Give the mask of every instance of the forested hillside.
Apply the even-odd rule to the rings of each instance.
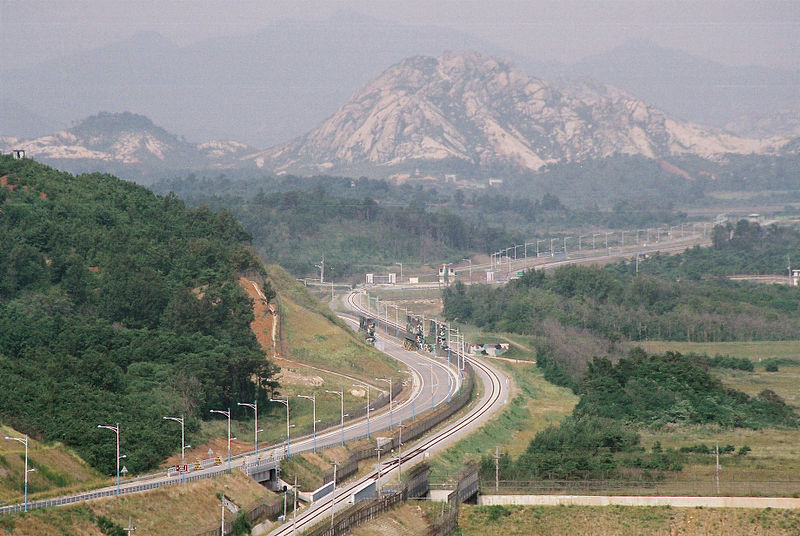
[[[157,192],[173,192],[192,206],[205,205],[231,211],[253,237],[253,243],[259,253],[280,263],[296,275],[313,274],[322,254],[326,256],[326,275],[337,277],[374,270],[376,266],[393,266],[397,262],[412,263],[457,262],[467,255],[486,253],[539,236],[583,225],[616,228],[678,223],[685,220],[685,214],[674,211],[671,205],[652,205],[622,201],[608,208],[569,208],[555,195],[546,192],[540,199],[517,195],[501,189],[483,190],[453,185],[394,184],[386,181],[323,176],[304,178],[290,176],[245,178],[200,178],[192,175],[182,179],[165,180],[153,186]]]
[[[121,452],[127,455],[125,463],[133,473],[154,466],[175,449],[174,430],[161,416],[185,413],[189,432],[213,409],[237,408],[235,402],[263,397],[274,373],[248,326],[252,316],[251,301],[236,284],[236,273],[263,274],[263,267],[247,247],[249,236],[229,213],[205,209],[189,210],[173,196],[160,197],[143,188],[103,174],[71,176],[28,160],[16,160],[0,156],[0,376],[0,420],[39,439],[59,440],[75,448],[91,464],[107,472],[114,471],[114,434],[96,425],[120,423]]]
[[[641,340],[648,338],[695,341],[778,340],[796,337],[800,326],[796,313],[800,310],[800,291],[793,288],[712,280],[678,280],[642,273],[640,264],[640,274],[619,273],[613,268],[599,268],[574,266],[557,269],[553,273],[531,272],[504,287],[482,287],[468,288],[458,284],[444,291],[445,314],[447,318],[469,322],[493,330],[537,335],[542,334],[544,321],[553,320],[564,325],[587,330],[611,341],[624,339]]]
[[[657,255],[640,261],[639,266],[641,272],[649,274],[672,278],[708,279],[717,276],[739,274],[758,274],[789,275],[788,269],[793,262],[800,263],[800,231],[795,227],[780,226],[773,224],[765,227],[755,222],[740,220],[734,224],[729,222],[714,227],[712,235],[712,247],[697,247],[687,250],[680,255]],[[628,263],[617,267],[619,271],[630,272],[635,269],[633,264]]]

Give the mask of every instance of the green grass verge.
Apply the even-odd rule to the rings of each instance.
[[[767,509],[699,508],[601,506],[471,506],[463,505],[459,515],[459,528],[464,536],[508,536],[525,535],[560,536],[565,534],[607,536],[626,536],[679,534],[685,536],[697,536],[713,534],[724,534],[728,536],[761,535],[796,535],[800,524],[800,511],[794,510]]]
[[[577,398],[567,389],[555,386],[544,380],[541,372],[532,364],[525,363],[515,364],[500,362],[496,364],[504,369],[514,380],[515,390],[507,406],[494,418],[480,429],[433,458],[431,465],[431,482],[444,482],[468,461],[480,459],[483,455],[492,454],[497,446],[515,456],[521,453],[538,431],[558,422],[571,412],[573,407],[577,402]]]

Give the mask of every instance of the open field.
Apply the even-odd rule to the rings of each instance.
[[[769,341],[701,343],[670,341],[639,341],[631,344],[631,346],[640,346],[650,353],[663,353],[670,350],[686,353],[694,352],[700,354],[704,353],[713,356],[717,354],[728,355],[735,357],[745,357],[757,363],[766,358],[778,357],[795,358],[800,362],[800,340],[793,341]]]
[[[800,532],[800,510],[675,508],[669,507],[635,507],[615,506],[599,507],[577,506],[533,507],[511,506],[472,506],[462,505],[459,516],[459,526],[464,536],[566,535],[619,536],[635,535],[694,536],[718,535],[735,536],[766,536],[795,535]]]
[[[100,516],[110,520],[120,527],[127,527],[129,518],[137,528],[136,534],[145,534],[155,536],[173,536],[190,535],[219,526],[220,502],[216,494],[222,492],[241,508],[249,509],[263,501],[271,503],[279,501],[279,497],[239,472],[181,485],[170,486],[145,493],[91,501],[75,506],[35,510],[25,514],[11,514],[0,517],[0,536],[61,536],[65,534],[78,534],[82,536],[101,536],[105,534],[97,524]],[[228,512],[232,519],[235,515]]]

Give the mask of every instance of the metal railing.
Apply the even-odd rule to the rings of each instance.
[[[116,495],[118,491],[114,488],[82,493],[70,496],[29,502],[28,509],[41,508],[71,504]],[[141,492],[182,483],[176,475],[174,479],[133,485],[127,485],[120,488],[119,493],[121,495]],[[273,459],[257,462],[252,462],[245,465],[234,467],[238,470],[243,470],[246,474],[250,475],[276,467],[280,460]],[[189,482],[217,476],[228,471],[227,467],[220,466],[219,470],[205,471],[201,473],[187,475],[184,481]],[[0,514],[4,514],[24,511],[25,504],[17,504],[0,508]]]

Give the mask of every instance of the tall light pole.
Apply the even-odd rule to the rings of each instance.
[[[227,417],[227,447],[228,469],[230,472],[231,468],[231,413],[229,407],[227,411],[221,410],[210,410],[211,413],[216,413],[224,415]]]
[[[326,390],[325,392],[329,394],[334,394],[340,396],[341,406],[341,445],[344,446],[344,412],[343,405],[344,391],[338,391]]]
[[[242,406],[248,407],[254,410],[254,419],[255,417],[254,426],[254,452],[257,459],[258,453],[258,414],[257,410],[258,408],[256,399],[253,404],[248,403],[244,403],[238,402],[237,405]]]
[[[396,262],[394,263],[400,266],[400,281],[402,284],[403,280],[403,263],[401,262]]]
[[[289,400],[288,396],[284,399],[276,399],[270,398],[270,402],[277,402],[286,405],[286,458],[288,459],[290,456],[290,437],[289,414]]]
[[[367,427],[367,438],[370,439],[370,413],[371,409],[370,406],[370,386],[365,383],[361,384],[353,384],[353,387],[361,387],[365,388],[367,396],[367,400],[366,413],[367,417],[366,421]]]
[[[116,433],[116,437],[116,495],[120,495],[120,470],[119,437],[120,430],[119,423],[116,423],[116,426],[104,425],[98,425],[98,428],[108,429]]]
[[[317,421],[316,416],[316,395],[314,391],[311,396],[299,394],[296,396],[299,398],[303,398],[308,399],[312,401],[312,407],[313,429],[313,452],[317,452],[316,437],[316,425]]]
[[[389,421],[390,431],[393,427],[393,414],[392,391],[392,381],[391,377],[389,378],[377,378],[376,376],[375,380],[384,382],[388,383],[389,387],[390,407],[389,417]]]
[[[171,420],[180,423],[181,427],[181,480],[183,484],[185,481],[185,471],[182,469],[185,464],[185,423],[184,414],[182,414],[181,417],[174,417],[164,416],[163,419],[166,420]]]
[[[23,438],[19,438],[15,437],[5,436],[5,439],[19,442],[25,445],[25,465],[24,488],[24,511],[27,512],[28,510],[28,443],[28,435],[26,434]]]

